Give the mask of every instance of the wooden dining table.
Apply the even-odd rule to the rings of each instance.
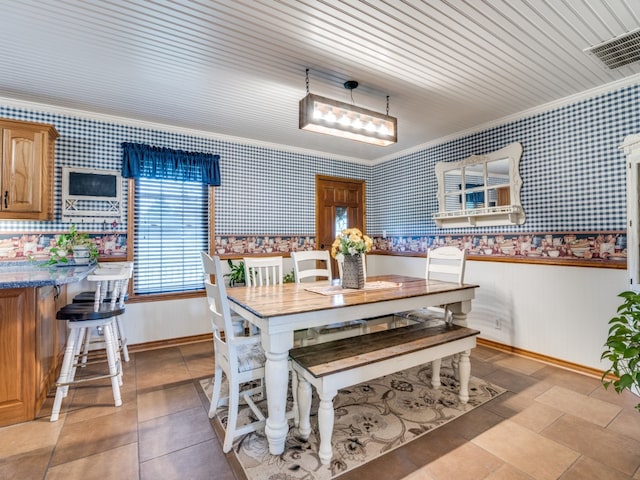
[[[227,290],[231,309],[259,328],[262,346],[266,355],[265,376],[268,415],[265,428],[271,454],[278,455],[283,454],[288,430],[286,411],[289,375],[288,363],[289,351],[293,346],[294,331],[344,322],[381,316],[429,306],[448,305],[456,324],[466,327],[466,320],[477,285],[446,282],[398,275],[367,277],[365,288],[360,290],[342,289],[337,285],[330,285],[326,282],[290,283],[253,287],[234,287]]]

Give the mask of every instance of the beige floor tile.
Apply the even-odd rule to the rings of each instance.
[[[140,394],[137,399],[138,421],[143,422],[155,418],[200,406],[201,402],[198,393],[192,381],[184,384],[176,386]]]
[[[64,425],[51,462],[53,466],[65,463],[139,441],[138,440],[138,432],[137,414],[135,408],[124,408],[120,407],[115,414],[101,416],[80,422]]]
[[[208,480],[212,479],[219,480],[232,480],[236,479],[220,449],[216,449],[214,444],[218,440],[212,439],[196,445],[141,463],[140,468],[140,480],[155,480],[159,479],[168,480]]]
[[[41,449],[55,446],[64,425],[64,419],[60,419],[56,422],[50,422],[48,417],[33,421],[0,428],[0,459],[3,459],[14,456],[40,450]]]
[[[64,399],[63,404],[68,403],[66,422],[68,424],[80,422],[93,419],[100,416],[110,415],[118,412],[122,409],[135,408],[137,395],[135,385],[135,377],[130,376],[127,378],[123,378],[123,385],[120,386],[120,391],[121,399],[123,404],[119,407],[114,406],[113,392],[110,379],[104,379],[94,382],[80,384],[70,387],[73,392],[71,399]]]
[[[423,468],[419,469],[412,473],[404,477],[402,480],[437,480],[429,474],[427,470],[427,467],[421,467]]]
[[[470,443],[466,443],[434,461],[429,464],[426,468],[427,472],[436,480],[448,480],[454,478],[457,480],[472,480],[483,479],[490,473],[498,469],[503,463],[502,461],[485,450]]]
[[[602,387],[601,382],[596,378],[552,366],[545,366],[545,367],[533,373],[531,377],[559,386],[587,395]]]
[[[640,412],[636,411],[623,410],[616,417],[606,428],[612,431],[624,435],[640,442]]]
[[[611,386],[605,389],[603,385],[593,391],[590,396],[622,407],[626,409],[638,412],[638,410],[634,408],[640,401],[640,396],[635,395],[627,390],[617,393],[613,387]]]
[[[617,470],[613,469],[594,460],[583,456],[573,465],[569,469],[561,478],[561,480],[584,480],[588,479],[607,480],[630,480],[629,476]]]
[[[508,464],[505,464],[497,470],[488,475],[484,480],[535,480],[531,476],[523,472]]]
[[[138,392],[152,389],[160,387],[173,385],[187,381],[192,379],[191,375],[185,363],[180,359],[175,363],[169,362],[164,362],[158,368],[150,369],[146,371],[138,371],[137,376],[137,384]]]
[[[523,373],[527,375],[530,375],[539,370],[545,367],[545,365],[539,362],[529,359],[523,357],[515,356],[510,356],[503,359],[492,362],[496,365]]]
[[[610,423],[616,416],[621,411],[621,407],[593,398],[559,386],[555,386],[537,397],[536,401],[572,415],[604,427]]]
[[[203,442],[214,438],[214,432],[207,415],[201,405],[197,407],[139,423],[140,447],[140,460],[144,462]]]
[[[519,393],[531,387],[536,384],[538,380],[529,376],[509,369],[501,368],[496,368],[495,370],[484,376],[484,380],[491,382],[515,393]]]
[[[0,479],[39,479],[44,478],[54,448],[54,444],[50,446],[37,449],[33,449],[23,453],[17,453],[6,456],[0,456]]]
[[[470,441],[476,445],[486,450],[509,464],[539,480],[556,480],[580,455],[575,451],[563,446],[509,420],[505,421]]]
[[[46,480],[134,480],[139,478],[139,468],[137,443],[130,444],[82,458],[50,468],[47,473]]]
[[[478,358],[487,361],[495,362],[501,359],[510,357],[510,354],[480,345],[479,345],[471,351],[471,359]]]
[[[563,415],[563,412],[551,406],[536,402],[533,402],[532,404],[512,417],[511,420],[535,432],[539,433],[556,420]]]
[[[619,470],[628,475],[632,475],[640,465],[640,443],[627,437],[616,433],[571,415],[564,415],[541,433],[543,435],[605,465]]]

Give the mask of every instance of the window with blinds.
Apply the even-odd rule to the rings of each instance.
[[[134,251],[135,268],[133,292],[140,295],[178,292],[203,289],[203,279],[200,252],[208,250],[208,186],[197,182],[144,178],[139,178],[135,180]]]

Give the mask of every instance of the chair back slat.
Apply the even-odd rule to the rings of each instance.
[[[313,278],[316,280],[321,280],[325,279],[330,282],[332,278],[331,263],[329,251],[323,250],[316,250],[314,251],[306,251],[292,252],[291,255],[294,265],[294,274],[296,283],[300,283],[303,278]]]
[[[245,270],[245,282],[248,287],[268,285],[277,285],[283,283],[283,256],[264,257],[263,258],[249,257],[243,259]]]
[[[461,249],[451,246],[429,249],[426,261],[426,271],[425,278],[428,279],[446,281],[462,284],[464,280],[465,267],[466,261],[466,249]]]

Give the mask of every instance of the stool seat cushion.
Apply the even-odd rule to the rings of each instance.
[[[94,311],[93,304],[68,304],[57,312],[56,317],[59,320],[80,321],[97,320],[115,317],[121,315],[125,312],[125,308],[115,307],[117,308],[111,309],[109,304],[103,304],[99,307],[98,311]]]

